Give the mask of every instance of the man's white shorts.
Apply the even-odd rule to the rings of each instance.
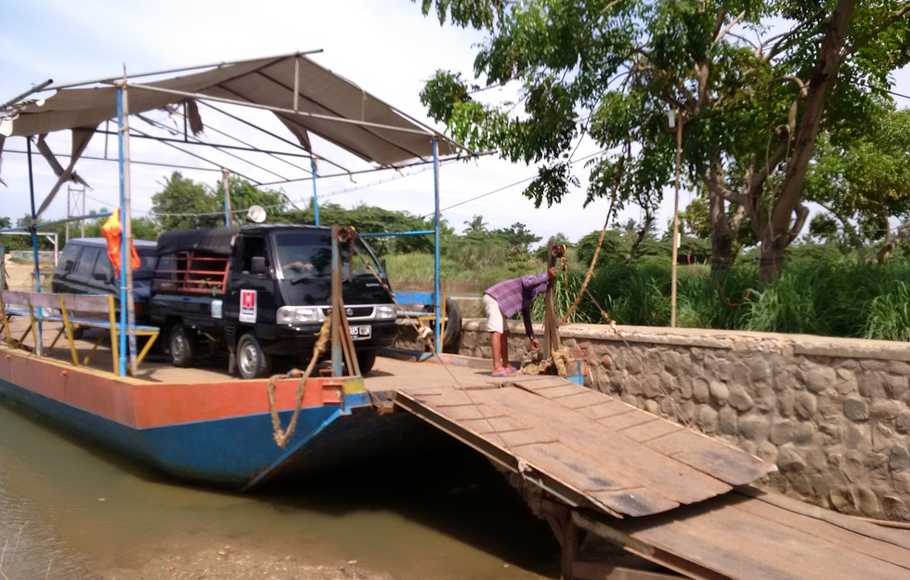
[[[483,304],[487,318],[486,323],[488,332],[495,332],[502,333],[504,328],[504,322],[502,313],[498,303],[496,300],[487,294],[483,294]]]

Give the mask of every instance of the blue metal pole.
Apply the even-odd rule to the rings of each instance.
[[[319,227],[320,223],[319,204],[317,189],[317,167],[315,158],[311,156],[310,161],[312,176],[312,184],[313,192],[312,203],[314,215],[314,224]]]
[[[435,230],[415,230],[411,231],[391,232],[378,232],[358,233],[359,237],[364,238],[374,238],[397,237],[407,237],[427,235],[435,233]]]
[[[31,220],[30,227],[35,277],[34,286],[35,291],[41,293],[40,268],[39,239],[37,233],[37,220],[34,185],[32,158],[31,137],[26,137],[27,143],[27,159],[30,197],[31,211]],[[41,312],[39,308],[39,318],[37,326],[34,330],[36,334],[36,353],[39,355],[43,354],[43,329],[40,317]]]
[[[441,300],[441,257],[440,250],[441,224],[440,203],[439,170],[438,140],[434,137],[432,141],[433,170],[434,178],[434,289],[435,343],[436,353],[442,353],[441,326],[442,309]]]
[[[126,235],[126,215],[124,210],[126,191],[125,141],[124,136],[125,127],[124,108],[124,87],[118,87],[116,95],[116,106],[118,122],[118,158],[119,180],[119,212],[121,231],[120,267],[119,286],[120,308],[119,330],[118,334],[119,344],[119,355],[118,368],[120,376],[127,376],[127,338],[128,332],[127,271],[129,256],[128,241]]]

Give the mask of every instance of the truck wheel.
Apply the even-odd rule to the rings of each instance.
[[[253,334],[247,333],[242,336],[238,342],[236,353],[237,361],[237,366],[240,376],[244,379],[252,379],[262,377],[270,373],[271,363],[269,356],[265,353],[260,344]]]
[[[194,357],[194,347],[192,339],[190,335],[182,323],[177,322],[172,324],[167,333],[168,339],[168,345],[172,363],[175,367],[187,367],[191,365]]]
[[[375,350],[357,350],[356,354],[362,377],[363,376],[367,376],[371,371],[375,363],[377,354]]]
[[[458,354],[460,349],[461,341],[462,319],[459,306],[455,300],[446,299],[446,315],[447,319],[443,341],[443,352],[453,354]]]

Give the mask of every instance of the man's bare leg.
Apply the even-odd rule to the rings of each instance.
[[[493,367],[493,372],[500,370],[503,366],[502,338],[503,334],[498,332],[491,332],[491,340]]]
[[[509,359],[509,348],[508,343],[509,337],[509,333],[507,329],[504,329],[504,332],[500,336],[501,346],[500,344],[501,363],[501,367],[507,369],[511,369],[511,365]]]

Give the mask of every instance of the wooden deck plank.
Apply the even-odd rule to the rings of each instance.
[[[629,413],[637,410],[637,409],[617,399],[606,401],[599,404],[583,408],[579,410],[580,413],[592,419],[599,419],[621,414]]]
[[[750,517],[736,507],[739,502],[752,500],[733,495],[718,498],[644,520],[632,520],[618,524],[624,529],[634,538],[733,578],[764,579],[822,579],[826,580],[867,578],[892,579],[907,578],[907,569],[839,546],[835,543],[765,518]]]
[[[580,394],[591,390],[584,387],[573,384],[566,384],[562,385],[550,387],[537,390],[536,394],[552,400],[568,396]]]
[[[776,471],[776,467],[737,448],[726,445],[699,433],[684,429],[650,441],[645,445],[654,450],[665,454],[696,469],[708,473],[734,486],[749,484],[769,473]]]
[[[630,412],[602,418],[597,420],[598,423],[609,430],[620,432],[635,426],[639,426],[657,421],[664,421],[659,417],[640,410],[635,409]]]
[[[734,505],[737,509],[749,515],[769,520],[838,545],[837,550],[854,551],[904,568],[910,578],[910,550],[897,547],[892,544],[871,538],[850,530],[810,517],[779,508],[770,503],[757,499],[753,501],[745,501]]]
[[[512,380],[507,383],[519,388],[533,392],[552,387],[564,386],[566,384],[571,384],[563,378],[554,376],[539,376],[541,377],[524,378],[520,378]]]
[[[885,542],[910,551],[910,532],[901,530],[884,527],[843,514],[825,509],[791,498],[775,493],[764,492],[752,486],[742,486],[735,491],[739,494],[752,497],[786,511],[826,522],[832,525],[840,527],[879,541]]]
[[[604,504],[609,508],[623,514],[634,516],[650,515],[678,507],[679,503],[665,496],[648,486],[639,486],[629,472],[618,471],[606,473],[601,463],[559,442],[560,443],[537,444],[521,448],[517,453],[529,464],[553,474],[557,474],[574,488],[586,493],[588,497]]]
[[[611,397],[599,392],[588,389],[575,395],[560,398],[559,403],[566,407],[576,410],[602,404],[613,400]]]
[[[640,443],[646,442],[661,437],[666,436],[680,430],[685,429],[683,426],[664,420],[654,421],[633,426],[623,430],[623,434]]]
[[[482,393],[484,403],[505,411],[559,440],[563,446],[585,459],[584,465],[594,477],[617,482],[621,488],[645,487],[679,503],[692,503],[730,490],[728,485],[697,470],[668,458],[641,445],[617,432],[611,432],[597,422],[528,392],[513,388]]]

